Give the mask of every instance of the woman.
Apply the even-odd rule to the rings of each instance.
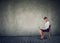
[[[44,32],[49,31],[50,22],[49,21],[47,17],[42,18],[44,19],[45,23],[45,27],[40,29],[41,40],[42,39],[44,38]]]

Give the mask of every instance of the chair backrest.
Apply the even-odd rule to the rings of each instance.
[[[51,25],[49,25],[49,30],[51,27]]]
[[[49,29],[50,32],[51,26],[50,24],[48,29]]]

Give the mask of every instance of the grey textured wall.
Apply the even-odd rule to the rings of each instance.
[[[45,1],[35,0],[37,1],[32,0],[28,1],[30,0],[20,1],[18,1],[14,0],[16,1],[13,0],[11,1],[1,1],[0,4],[0,35],[7,36],[20,36],[24,35],[22,36],[29,35],[38,35],[39,33],[39,29],[44,26],[44,24],[43,17],[46,16],[47,16],[50,21],[52,26],[51,29],[51,33],[53,34],[57,34],[58,33],[59,35],[59,15],[60,11],[59,13],[60,10],[59,5],[60,4],[55,1]]]

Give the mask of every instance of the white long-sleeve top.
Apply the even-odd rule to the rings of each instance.
[[[49,28],[50,24],[50,22],[48,20],[45,24],[44,28],[40,28],[44,30],[45,30]]]

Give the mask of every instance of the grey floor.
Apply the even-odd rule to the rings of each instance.
[[[51,36],[50,40],[49,38],[45,36],[45,37],[42,41],[39,36],[0,36],[0,43],[60,43],[60,36]]]

